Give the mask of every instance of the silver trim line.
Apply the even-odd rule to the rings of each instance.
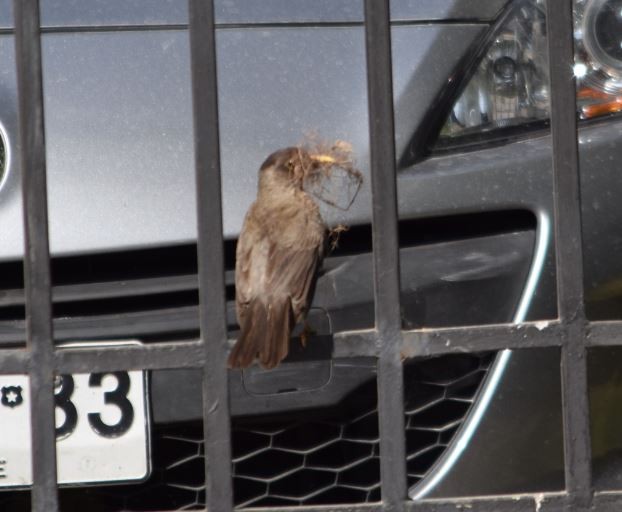
[[[495,393],[507,366],[512,354],[511,350],[506,349],[500,352],[481,390],[480,395],[453,441],[426,478],[410,488],[408,495],[413,500],[419,500],[425,498],[445,477],[460,457],[472,439]],[[533,260],[517,309],[514,315],[512,323],[517,324],[524,322],[532,300],[537,284],[540,279],[543,269],[550,242],[551,232],[551,220],[547,212],[540,211],[535,213],[537,218],[537,237]]]

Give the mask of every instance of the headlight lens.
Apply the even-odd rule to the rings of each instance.
[[[622,110],[622,0],[575,0],[575,75],[577,79],[579,115],[583,118],[592,118]]]
[[[513,3],[488,41],[475,71],[450,112],[437,141],[437,147],[461,145],[466,142],[505,136],[516,127],[545,126],[549,117],[549,101],[550,97],[544,0],[518,0]],[[575,0],[575,75],[577,79],[577,99],[578,115],[582,120],[622,111],[622,0]]]

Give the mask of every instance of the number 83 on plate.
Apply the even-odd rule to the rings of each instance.
[[[73,484],[138,480],[146,478],[149,472],[148,419],[147,410],[145,376],[141,371],[64,375],[56,377],[54,389],[58,479],[60,484]],[[23,487],[32,484],[29,395],[28,377],[23,375],[0,375],[0,422],[3,434],[0,438],[0,487]]]

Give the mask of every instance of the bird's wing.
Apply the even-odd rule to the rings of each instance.
[[[297,249],[280,244],[278,239],[268,236],[260,237],[251,229],[251,236],[242,238],[236,272],[236,305],[241,332],[237,342],[229,357],[229,366],[233,368],[247,368],[257,356],[262,367],[273,368],[287,355],[291,330],[296,321],[301,320],[307,310],[318,263],[319,253],[317,249]]]
[[[325,233],[325,229],[321,222],[308,222],[306,216],[300,222],[300,216],[296,217],[296,211],[275,216],[273,210],[265,212],[255,203],[247,213],[239,239],[236,254],[236,308],[241,331],[238,340],[229,357],[229,366],[233,368],[248,367],[257,356],[262,367],[271,368],[275,366],[287,355],[291,330],[294,324],[303,318],[309,306],[318,267],[322,259]]]
[[[236,288],[236,309],[239,323],[241,323],[247,308],[251,301],[261,293],[261,276],[265,271],[269,249],[264,231],[263,223],[258,221],[254,211],[256,207],[254,203],[248,211],[237,243],[236,254],[235,282]]]
[[[299,321],[308,308],[316,277],[316,271],[320,262],[321,253],[317,247],[307,248],[284,247],[273,243],[270,248],[267,272],[266,288],[276,297],[290,297],[295,321]]]
[[[267,228],[264,222],[257,221],[257,216],[252,214],[253,206],[246,217],[238,243],[236,255],[236,302],[238,321],[242,322],[248,306],[254,298],[283,297],[291,297],[294,318],[298,321],[301,315],[306,311],[315,280],[317,268],[322,257],[323,235],[319,233],[313,242],[295,246],[283,245],[277,231]]]

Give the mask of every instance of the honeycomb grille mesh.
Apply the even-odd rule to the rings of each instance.
[[[376,389],[376,382],[372,379],[350,393],[336,407],[267,417],[233,418],[234,498],[237,506],[267,506],[313,504],[366,503],[380,500],[379,440]],[[451,443],[464,420],[493,361],[494,353],[481,355],[454,355],[407,363],[404,368],[408,482],[411,487],[422,479]],[[64,489],[60,490],[61,510],[89,510],[101,512],[171,510],[195,510],[205,507],[204,454],[201,422],[155,426],[152,433],[152,476],[142,484]],[[29,493],[12,491],[0,494],[0,510],[29,511]]]
[[[370,381],[354,391],[335,408],[270,418],[255,417],[233,421],[234,485],[235,501],[237,506],[266,506],[315,504],[366,503],[380,500],[379,437],[375,381]],[[449,356],[411,363],[405,365],[405,395],[408,481],[410,487],[422,479],[447,448],[463,422],[491,365],[493,354]],[[172,451],[179,455],[165,469],[163,479],[167,486],[185,494],[181,511],[202,508],[204,504],[202,435],[199,428],[194,435],[181,436],[163,433],[162,440],[173,445]]]

